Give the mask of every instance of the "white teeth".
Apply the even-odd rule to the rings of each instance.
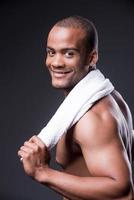
[[[55,73],[63,74],[70,73],[68,72],[60,72],[52,71]]]
[[[62,72],[64,71],[57,71],[51,70],[52,73],[54,77],[58,78],[62,78],[66,76],[67,76],[67,74],[71,73],[68,71]]]

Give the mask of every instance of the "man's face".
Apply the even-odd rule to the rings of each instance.
[[[48,36],[47,45],[47,51],[46,66],[48,67],[50,74],[52,78],[52,84],[54,87],[62,89],[67,92],[71,90],[88,72],[89,68],[89,63],[87,63],[88,59],[87,52],[86,52],[84,40],[85,34],[83,30],[79,28],[70,28],[54,26],[50,32]]]

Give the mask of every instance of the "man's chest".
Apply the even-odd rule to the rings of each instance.
[[[65,167],[70,163],[73,161],[74,161],[79,157],[77,156],[81,156],[81,150],[77,143],[76,144],[75,139],[73,133],[73,127],[67,134],[63,135],[59,142],[58,142],[56,150],[56,159],[57,163],[64,167]]]
[[[88,168],[87,167],[84,159],[80,148],[76,142],[75,143],[75,138],[73,136],[73,132],[68,132],[67,134],[62,137],[57,146],[56,153],[56,160],[59,165],[62,166],[63,170],[68,173],[71,174],[78,176],[83,176],[81,177],[89,176],[91,175]]]

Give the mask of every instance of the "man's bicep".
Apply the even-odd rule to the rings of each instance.
[[[102,121],[97,121],[97,125],[94,125],[93,128],[86,128],[85,132],[83,132],[81,139],[81,147],[86,164],[90,172],[93,176],[108,177],[114,179],[116,179],[126,177],[124,178],[129,177],[129,172],[130,174],[129,168],[129,164],[126,151],[125,150],[122,141],[118,132],[118,128],[115,122],[111,122],[111,124],[106,125],[101,122]]]
[[[129,172],[128,169],[128,162],[126,153],[123,148],[119,147],[116,143],[117,142],[111,142],[111,144],[103,145],[105,146],[93,147],[91,148],[85,147],[82,149],[86,164],[90,172],[93,176],[100,176],[105,177],[105,176],[115,179],[122,176],[126,175],[127,176]]]

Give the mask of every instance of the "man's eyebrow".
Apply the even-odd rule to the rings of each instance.
[[[54,52],[54,48],[48,46],[47,45],[46,50],[53,50]]]
[[[71,50],[79,52],[79,49],[78,49],[74,47],[66,47],[68,48],[63,48],[59,50],[62,51],[67,51]],[[49,46],[48,47],[47,45],[46,50],[51,50],[55,51],[55,49]]]
[[[67,47],[69,48],[64,48],[61,50],[66,51],[67,51],[71,50],[79,52],[79,49],[72,47]]]

